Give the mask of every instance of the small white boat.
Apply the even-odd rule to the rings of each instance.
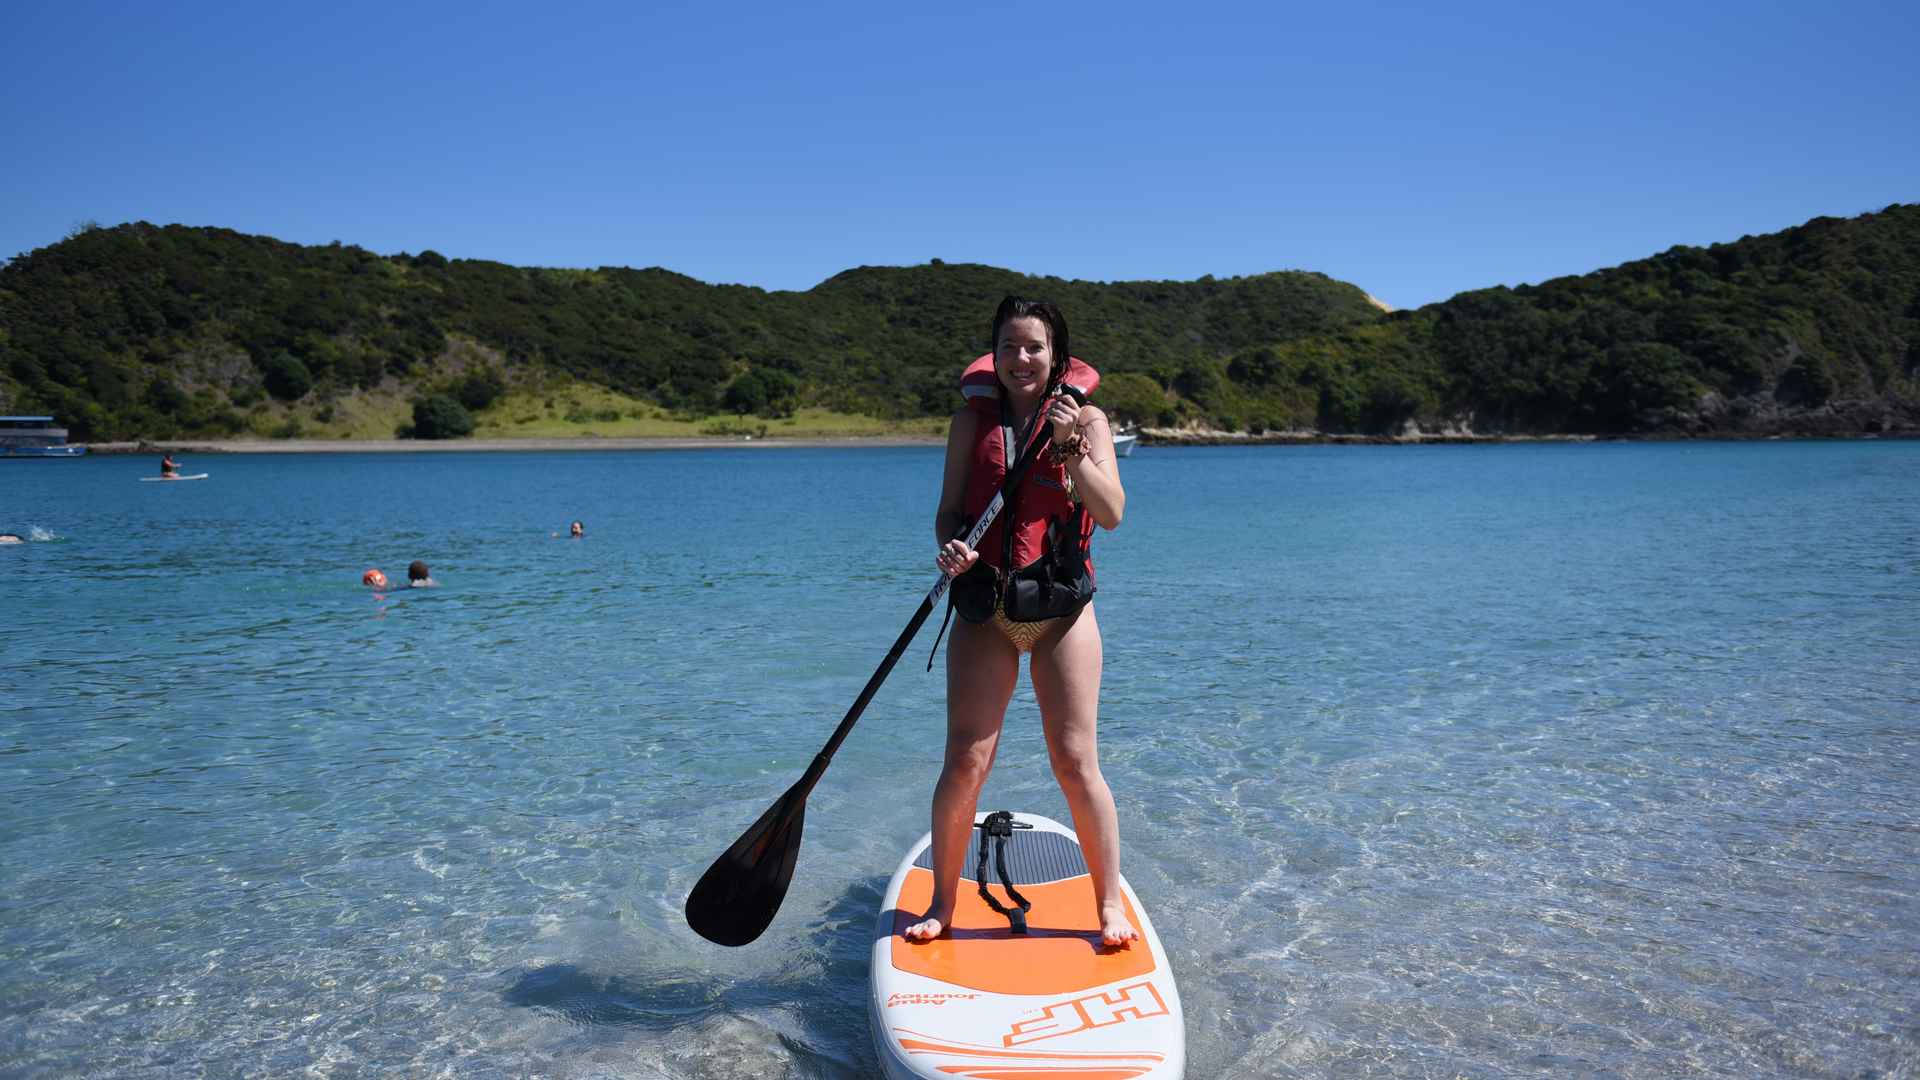
[[[1138,440],[1137,432],[1131,428],[1116,430],[1113,439],[1116,457],[1127,457],[1131,454]]]

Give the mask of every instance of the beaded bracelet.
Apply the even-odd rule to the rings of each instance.
[[[1077,431],[1066,443],[1049,442],[1050,459],[1056,464],[1064,464],[1087,455],[1090,451],[1090,444],[1086,434]]]

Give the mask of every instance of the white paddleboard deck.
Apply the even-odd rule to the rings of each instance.
[[[138,478],[144,482],[172,482],[202,480],[207,479],[210,474],[202,473],[201,474],[170,476],[149,476]]]
[[[1007,846],[1008,870],[1016,887],[1032,904],[1027,935],[1013,935],[1008,920],[981,900],[975,879],[980,831],[972,833],[952,931],[934,942],[908,943],[900,933],[924,911],[932,894],[930,834],[922,836],[899,864],[885,895],[873,935],[869,1013],[878,1055],[888,1080],[1176,1080],[1184,1075],[1184,1021],[1173,973],[1146,911],[1124,878],[1121,890],[1140,940],[1123,949],[1102,946],[1087,867],[1072,830],[1044,816],[1016,812],[1015,820],[1033,829],[1016,829]],[[990,860],[991,890],[1003,905],[1011,906]]]

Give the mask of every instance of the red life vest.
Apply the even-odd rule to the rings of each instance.
[[[1048,524],[1058,520],[1062,529],[1079,526],[1078,542],[1083,553],[1089,551],[1094,526],[1090,515],[1080,513],[1081,507],[1068,496],[1066,466],[1056,463],[1042,450],[977,548],[983,562],[1005,571],[1028,566],[1044,553]],[[964,372],[960,385],[968,407],[976,416],[976,434],[971,454],[964,506],[967,518],[976,520],[999,490],[1009,467],[1007,439],[1018,439],[1019,430],[1002,428],[999,383],[991,353],[975,360]],[[1090,396],[1101,378],[1096,371],[1077,358],[1070,358],[1063,381]],[[1008,523],[1013,529],[1013,565],[1003,566]],[[1051,426],[1042,421],[1031,438],[1050,439]],[[1089,577],[1094,573],[1090,557],[1087,563]],[[1019,460],[1017,448],[1011,460]]]

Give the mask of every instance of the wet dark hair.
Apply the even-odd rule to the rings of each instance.
[[[989,347],[991,352],[997,354],[1000,334],[1006,323],[1018,318],[1036,318],[1048,327],[1049,342],[1053,356],[1053,367],[1049,381],[1049,391],[1056,389],[1062,382],[1071,357],[1069,333],[1066,318],[1057,306],[1050,302],[1030,300],[1008,295],[1001,302],[992,320]]]
[[[429,578],[429,570],[424,561],[416,560],[409,565],[408,570],[409,580],[421,580]]]

